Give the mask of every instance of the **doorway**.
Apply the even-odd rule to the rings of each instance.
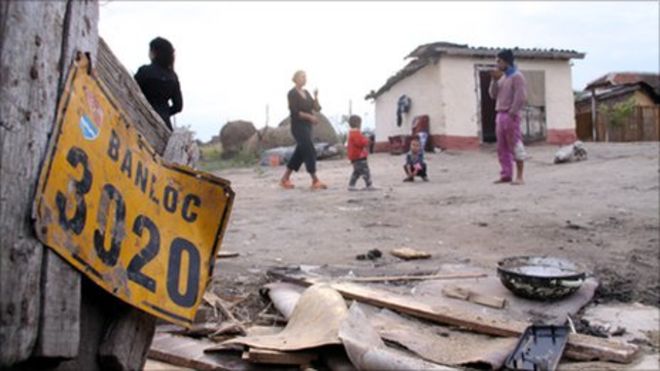
[[[496,142],[495,119],[496,114],[495,109],[495,100],[491,98],[488,91],[489,85],[491,80],[489,70],[478,70],[479,76],[480,96],[481,108],[480,106],[481,116],[481,127],[482,143],[492,143]]]

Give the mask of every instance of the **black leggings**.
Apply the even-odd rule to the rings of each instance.
[[[293,154],[287,165],[288,168],[294,171],[298,171],[304,161],[307,172],[311,175],[314,175],[316,171],[316,153],[314,145],[312,141],[312,128],[310,124],[302,123],[291,123],[291,132],[296,142],[296,146]]]

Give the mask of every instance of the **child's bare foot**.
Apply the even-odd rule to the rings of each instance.
[[[515,181],[511,182],[511,185],[523,185],[525,184],[523,179],[516,179]]]

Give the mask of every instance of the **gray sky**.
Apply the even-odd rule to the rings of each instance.
[[[378,88],[407,62],[403,58],[418,45],[438,41],[465,43],[473,46],[571,49],[587,53],[586,59],[573,61],[573,89],[581,89],[590,81],[610,71],[643,71],[659,73],[659,9],[657,1],[635,2],[350,2],[241,2],[101,1],[100,34],[131,73],[148,61],[148,42],[158,35],[169,39],[176,48],[176,68],[182,87],[185,110],[175,117],[177,124],[190,126],[201,140],[209,140],[227,121],[241,119],[252,121],[259,128],[266,124],[266,106],[269,106],[269,126],[277,125],[287,114],[286,92],[292,87],[291,76],[297,68],[308,71],[308,90],[318,87],[324,114],[334,122],[348,112],[348,101],[352,101],[353,112],[362,115],[367,126],[373,126],[373,104],[363,99],[367,93]]]

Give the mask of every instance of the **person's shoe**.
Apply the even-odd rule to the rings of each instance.
[[[373,186],[374,185],[369,185],[365,187],[364,190],[369,191],[374,191],[378,190],[378,188]]]
[[[327,185],[323,183],[320,181],[314,181],[311,186],[311,189],[314,190],[318,190],[327,189]]]
[[[423,176],[422,179],[424,182],[428,182],[429,180],[429,178],[427,176]]]
[[[357,188],[354,186],[349,186],[348,189],[348,191],[357,191]]]
[[[492,183],[497,184],[509,183],[511,182],[511,178],[501,178],[497,180]]]
[[[291,189],[295,188],[294,184],[289,180],[280,180],[279,184],[282,188],[287,189]]]
[[[412,177],[408,177],[404,179],[403,182],[414,182],[414,178]]]

